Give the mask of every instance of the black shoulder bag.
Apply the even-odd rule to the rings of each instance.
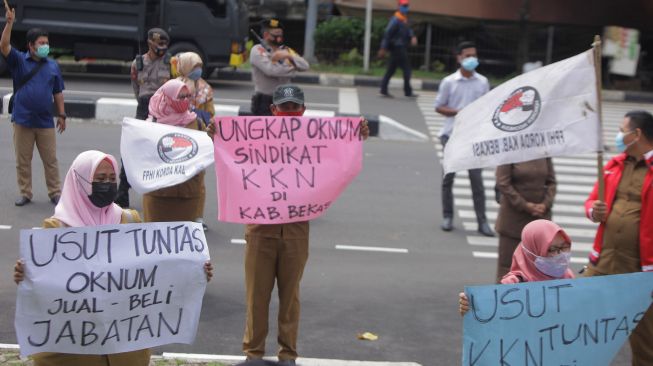
[[[12,113],[13,110],[14,98],[18,90],[21,88],[35,76],[43,66],[47,63],[47,59],[43,59],[39,64],[32,69],[29,74],[26,75],[20,82],[14,90],[10,98],[8,108],[8,113]]]

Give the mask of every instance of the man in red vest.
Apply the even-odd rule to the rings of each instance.
[[[653,271],[653,115],[645,111],[631,111],[626,114],[616,138],[616,147],[621,153],[610,160],[605,167],[604,179],[605,183],[605,201],[599,200],[597,183],[585,203],[586,214],[592,221],[600,223],[592,251],[589,257],[590,262],[585,271],[586,276],[621,274],[644,271]],[[633,354],[633,366],[653,365],[653,306],[643,316],[630,337],[630,343]]]

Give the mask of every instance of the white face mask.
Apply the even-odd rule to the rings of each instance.
[[[534,265],[537,269],[544,274],[554,278],[562,278],[564,274],[568,268],[570,261],[571,256],[571,252],[562,252],[556,256],[550,257],[542,257],[535,254],[530,251],[522,244],[522,248],[527,252],[535,257]]]

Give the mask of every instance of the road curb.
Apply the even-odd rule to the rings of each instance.
[[[341,87],[361,86],[368,87],[380,87],[382,77],[362,75],[319,73],[297,73],[297,76],[291,79],[293,83]],[[71,73],[90,73],[128,76],[130,72],[130,63],[118,62],[99,63],[95,62],[73,61],[58,61],[61,71]],[[603,90],[604,100],[630,102],[636,102],[653,103],[653,92]],[[224,69],[218,71],[213,80],[234,81],[251,81],[251,72],[247,70],[234,70]],[[437,91],[440,80],[418,79],[413,78],[410,83],[414,90]],[[403,80],[399,77],[390,79],[390,87],[399,87],[403,86]]]
[[[167,360],[174,361],[178,365],[180,362],[195,365],[200,362],[205,363],[218,362],[230,365],[234,365],[245,361],[245,356],[239,355],[223,355],[205,354],[177,353],[165,352],[160,355],[152,355],[151,358],[153,361],[160,360]],[[297,358],[297,364],[301,366],[421,366],[421,364],[413,362],[401,362],[369,361],[346,360],[332,359],[305,358]],[[21,348],[16,344],[0,344],[0,352],[5,351],[17,352]],[[277,361],[277,357],[265,357],[266,360]]]
[[[122,116],[135,116],[137,104],[135,99],[102,97],[97,99],[65,98],[65,109],[68,117],[73,118],[98,120],[103,121],[112,121],[116,124],[122,123]],[[411,129],[384,115],[370,114],[362,115],[367,119],[370,131],[370,136],[377,137],[388,140],[411,141],[427,141],[428,137],[421,132]],[[216,116],[252,116],[250,108],[237,105],[215,104]],[[305,116],[332,117],[338,116],[345,117],[358,117],[358,115],[343,113],[337,113],[333,111],[308,109]],[[7,93],[0,98],[0,115],[9,116],[6,108],[12,93]]]
[[[300,357],[296,360],[298,365],[303,366],[420,366],[422,365],[414,362],[397,362],[375,361],[363,361],[349,360],[329,359],[307,358]],[[245,361],[245,356],[191,354],[175,353],[162,353],[162,359],[171,359],[192,362],[219,362],[231,364]],[[265,357],[264,359],[272,361],[276,361],[277,357]]]

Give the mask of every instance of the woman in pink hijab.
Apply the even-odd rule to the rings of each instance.
[[[569,266],[571,250],[571,240],[564,230],[552,221],[540,219],[533,221],[526,225],[522,231],[521,242],[513,254],[511,270],[501,279],[501,284],[509,284],[560,279],[569,279],[575,277]],[[459,295],[459,310],[462,316],[470,309],[467,297],[463,291]]]
[[[116,160],[113,156],[99,151],[91,150],[79,154],[72,164],[66,176],[60,200],[55,209],[54,215],[43,222],[43,228],[77,227],[132,223],[142,222],[137,211],[129,209],[123,209],[113,202],[117,194],[116,172],[118,168]],[[115,365],[148,366],[150,359],[150,349],[144,349],[130,352],[101,355],[88,355],[46,352],[35,354],[33,358],[35,366],[106,366]],[[18,260],[14,269],[14,280],[18,285],[24,278],[24,261]],[[208,261],[204,266],[208,281],[212,276],[212,265]]]
[[[113,202],[117,194],[116,171],[118,167],[116,160],[113,156],[99,151],[90,150],[79,154],[72,164],[66,175],[60,200],[55,209],[54,215],[43,222],[43,228],[51,228],[93,226],[137,222],[141,222],[138,212],[134,210],[124,210]],[[46,352],[33,355],[34,366],[68,365],[105,366],[112,364],[143,366],[149,365],[150,355],[150,349],[106,355],[84,355]],[[23,262],[18,260],[14,269],[14,279],[17,284],[24,279]]]
[[[143,195],[143,205],[144,221],[149,222],[192,221],[197,219],[205,196],[204,170],[187,181],[177,185],[164,188]],[[152,96],[149,106],[149,120],[154,122],[203,131],[205,130],[204,124],[198,119],[196,114],[189,110],[190,106],[191,92],[184,82],[174,79],[167,82]]]

